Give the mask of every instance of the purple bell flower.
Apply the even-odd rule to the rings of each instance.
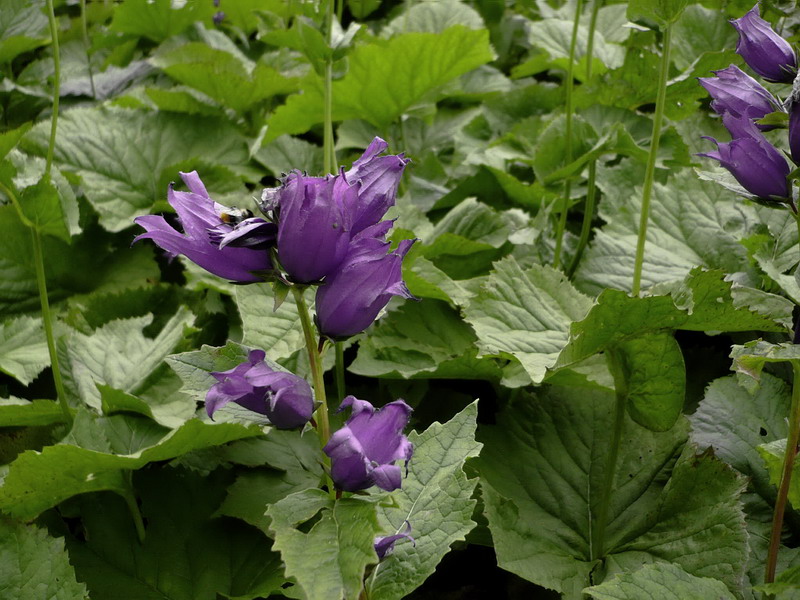
[[[368,327],[394,295],[413,298],[402,279],[402,259],[416,240],[403,240],[394,252],[386,253],[391,245],[380,238],[392,221],[385,221],[366,230],[351,245],[350,251],[337,271],[328,277],[322,286],[318,288],[316,296],[316,322],[321,335],[333,339],[344,339],[359,333]]]
[[[371,403],[348,395],[343,401],[339,409],[352,408],[351,415],[343,427],[333,434],[323,450],[332,459],[331,476],[337,488],[351,492],[366,489],[374,485],[390,492],[401,487],[401,468],[393,463],[401,459],[408,463],[413,453],[413,446],[402,432],[408,422],[412,409],[402,400],[393,401],[376,411]]]
[[[309,421],[314,411],[314,403],[311,388],[305,379],[291,373],[274,370],[264,362],[265,354],[263,350],[251,350],[246,361],[227,371],[210,373],[219,381],[208,390],[205,403],[207,415],[213,418],[214,412],[231,402],[267,417],[272,425],[279,429],[290,429],[300,427]]]
[[[800,165],[800,102],[792,99],[789,109],[789,123],[788,128],[790,152],[792,159],[796,165]]]
[[[767,21],[760,17],[759,7],[757,3],[753,8],[742,17],[730,22],[739,34],[736,51],[755,72],[769,81],[791,83],[797,73],[797,57],[790,44],[773,30]]]
[[[726,113],[757,120],[774,111],[782,110],[781,106],[772,94],[751,77],[733,64],[725,69],[713,71],[717,77],[699,78],[700,84],[708,91],[712,98],[711,108],[721,115]],[[774,128],[769,126],[758,126],[762,130],[768,130]]]
[[[765,201],[785,201],[791,197],[791,187],[787,177],[790,172],[788,163],[781,153],[769,143],[753,122],[747,118],[724,114],[723,122],[733,137],[732,142],[720,143],[713,138],[705,137],[717,144],[718,150],[697,155],[718,160],[745,189],[759,199]]]
[[[323,178],[307,177],[296,171],[288,176],[278,192],[270,196],[270,202],[276,207],[278,227],[277,246],[281,264],[292,280],[298,283],[311,283],[319,280],[335,271],[339,266],[347,253],[351,238],[350,206],[355,205],[358,199],[358,186],[348,184],[343,176],[328,176]]]
[[[178,214],[183,233],[172,227],[162,216],[152,215],[138,217],[133,221],[147,230],[134,239],[134,243],[143,239],[151,239],[172,257],[182,254],[201,267],[213,274],[231,281],[246,283],[264,280],[257,273],[271,270],[269,253],[263,249],[243,247],[219,247],[219,240],[236,229],[236,224],[225,220],[232,211],[226,207],[215,202],[210,198],[196,171],[180,174],[190,192],[178,192],[170,185],[168,192],[168,201]],[[274,231],[269,230],[270,224],[263,222],[256,235],[264,248],[274,237]]]
[[[405,538],[410,540],[415,547],[416,543],[414,539],[410,534],[411,528],[410,524],[406,519],[405,524],[406,526],[403,532],[398,532],[397,534],[389,536],[379,536],[374,539],[374,547],[379,559],[382,560],[393,552],[395,543],[400,540]]]
[[[355,235],[363,230],[380,222],[390,207],[394,205],[397,191],[405,166],[410,162],[403,154],[380,156],[388,147],[388,143],[376,136],[359,159],[354,162],[351,169],[343,174],[345,178],[350,184],[360,183],[357,204],[352,207],[352,234]]]

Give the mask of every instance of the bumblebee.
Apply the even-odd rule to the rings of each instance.
[[[248,209],[227,208],[225,211],[220,212],[219,216],[222,222],[234,226],[245,220],[254,217],[253,212]]]

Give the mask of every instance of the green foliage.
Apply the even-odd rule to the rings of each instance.
[[[585,592],[597,600],[707,600],[711,598],[718,600],[733,600],[733,596],[723,583],[717,580],[692,576],[679,566],[667,563],[654,563],[643,567],[638,571],[619,575],[613,580],[586,589]]]
[[[111,30],[133,35],[146,37],[156,42],[163,41],[170,37],[181,33],[196,21],[209,21],[214,11],[212,4],[200,2],[188,2],[179,7],[173,7],[173,3],[169,0],[155,0],[151,2],[146,0],[126,0],[114,13],[114,18],[111,24]]]
[[[17,379],[22,383],[28,385],[50,362],[49,356],[41,319],[26,317],[21,317],[0,323],[0,370]]]

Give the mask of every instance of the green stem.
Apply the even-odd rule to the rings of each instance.
[[[658,89],[651,138],[651,142],[642,194],[642,204],[633,279],[632,296],[638,296],[640,291],[642,270],[651,196],[654,178],[656,157],[658,151],[663,118],[666,93],[666,87],[670,63],[671,25],[667,25],[663,33],[663,45],[659,71]]]
[[[315,414],[316,425],[321,448],[325,447],[331,436],[327,401],[323,375],[322,359],[318,344],[315,338],[314,328],[310,316],[309,310],[303,294],[303,289],[298,286],[293,286],[292,289],[300,318],[308,357],[315,397],[318,404]],[[335,499],[335,489],[330,478],[326,473],[327,486],[331,497]],[[329,467],[330,462],[327,456],[323,454],[324,464]]]
[[[126,484],[126,488],[122,494],[128,507],[130,513],[133,520],[139,542],[143,544],[145,540],[145,529],[143,519],[136,498],[132,482],[132,471],[128,471],[122,474]]]
[[[337,18],[340,23],[341,23],[343,18],[344,0],[337,0],[336,11]]]
[[[96,91],[93,76],[93,71],[91,63],[90,51],[90,42],[88,32],[86,9],[86,0],[80,0],[81,14],[82,34],[86,55],[88,72],[92,95],[93,99],[96,99]]]
[[[342,342],[335,342],[335,365],[336,385],[338,400],[339,404],[344,399],[345,395],[344,357],[344,350]]]
[[[582,225],[579,242],[567,272],[570,278],[574,275],[583,253],[587,245],[591,231],[591,225],[594,213],[596,197],[596,188],[595,184],[596,176],[596,161],[590,161],[588,169],[587,197],[584,212]]]
[[[47,153],[44,180],[49,182],[55,144],[59,110],[60,88],[60,51],[58,37],[58,26],[56,20],[54,11],[53,0],[46,0],[49,24],[53,45],[54,71],[54,86],[50,136]]]
[[[570,44],[565,86],[565,164],[570,164],[572,160],[573,99],[574,64],[578,32],[583,0],[577,0]],[[559,218],[556,234],[556,242],[554,255],[553,268],[558,269],[560,264],[564,233],[566,225],[571,193],[571,180],[568,176],[564,183],[563,206]]]
[[[596,516],[591,522],[591,542],[590,546],[591,560],[596,560],[604,557],[605,547],[605,535],[611,498],[616,472],[625,413],[625,406],[628,394],[628,384],[622,363],[622,357],[613,349],[607,349],[605,353],[609,368],[613,376],[615,388],[615,398],[614,419],[611,439],[603,475],[603,486]]]
[[[774,582],[784,516],[791,480],[794,463],[797,452],[797,446],[800,441],[800,366],[793,361],[793,379],[792,400],[789,421],[789,432],[785,451],[781,478],[774,510],[765,574],[765,584]]]
[[[598,18],[599,10],[603,3],[603,0],[596,0],[593,4],[589,27],[586,54],[586,80],[590,79],[592,74],[593,50],[597,22]]]
[[[331,173],[335,167],[336,163],[333,134],[332,115],[332,96],[333,62],[330,56],[326,61],[324,87],[323,143],[323,168],[325,174]],[[326,42],[330,47],[334,14],[333,8],[334,6],[334,0],[328,0],[326,19]]]

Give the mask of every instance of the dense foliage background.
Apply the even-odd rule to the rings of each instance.
[[[727,21],[752,9],[752,0],[583,1],[576,29],[576,0],[338,0],[329,45],[325,30],[326,2],[295,0],[59,0],[54,5],[59,46],[59,115],[50,176],[46,178],[56,66],[45,0],[2,0],[0,9],[0,506],[0,597],[12,599],[174,600],[292,598],[513,598],[680,599],[800,597],[800,476],[792,480],[776,584],[761,588],[799,347],[787,343],[800,297],[798,231],[789,210],[749,202],[728,189],[730,176],[697,154],[714,146],[700,135],[728,138],[696,78],[743,61],[734,51],[737,35]],[[415,453],[401,491],[328,504],[317,495],[321,472],[315,435],[273,430],[241,410],[227,410],[208,421],[201,405],[215,372],[233,367],[253,347],[302,376],[309,372],[297,310],[289,301],[275,310],[270,284],[232,285],[180,258],[171,262],[151,243],[132,244],[135,216],[170,211],[165,192],[181,171],[197,170],[216,201],[244,209],[291,169],[322,175],[325,74],[331,63],[336,165],[349,165],[377,135],[411,159],[398,193],[393,240],[419,239],[404,262],[404,279],[419,302],[394,300],[381,320],[345,347],[347,392],[381,405],[401,397],[414,407],[411,425]],[[640,294],[631,295],[642,195],[667,26],[671,49]],[[42,240],[46,282],[71,426],[58,405],[38,294],[36,235]],[[799,15],[791,3],[763,1],[760,11],[788,41],[797,42]],[[400,530],[407,519],[416,543],[402,542],[380,565],[371,550],[373,537]],[[554,269],[558,217],[569,210],[564,242]],[[785,128],[767,135],[785,150]],[[776,83],[770,89],[785,99],[792,86]],[[598,206],[583,226],[589,196]],[[338,404],[330,372],[331,410]]]

